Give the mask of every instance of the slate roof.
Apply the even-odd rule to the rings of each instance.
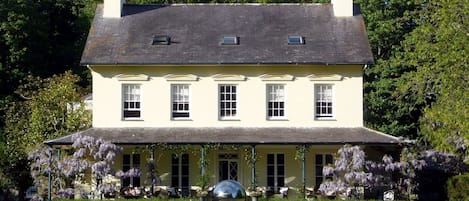
[[[402,142],[399,138],[363,127],[344,128],[340,127],[332,128],[292,128],[288,127],[274,128],[253,128],[239,127],[213,128],[207,127],[205,128],[92,128],[59,138],[44,142],[50,145],[63,145],[72,144],[72,136],[77,134],[100,138],[118,144],[128,145],[149,144],[163,143],[174,144],[204,144],[209,143],[232,144],[348,144],[396,145]]]
[[[96,13],[81,60],[81,65],[113,65],[117,64],[142,65],[187,64],[185,65],[253,64],[371,64],[373,61],[362,16],[358,15],[351,17],[334,17],[332,4],[236,4],[232,5],[224,4],[192,4],[188,5],[123,5],[123,17],[116,19],[102,17],[103,10],[102,5],[98,6]],[[171,45],[152,45],[153,35],[169,35],[172,41]],[[287,45],[287,39],[288,35],[299,35],[304,37],[305,45]],[[238,36],[240,45],[220,45],[223,36]]]

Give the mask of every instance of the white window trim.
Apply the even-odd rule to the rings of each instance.
[[[266,84],[265,93],[266,91],[266,119],[269,120],[288,120],[287,109],[287,89],[286,84],[277,84],[271,83],[273,84]],[[273,86],[274,85],[278,85],[283,86],[284,100],[283,99],[284,105],[284,116],[269,116],[269,105],[268,107],[269,99],[269,86]]]
[[[123,158],[122,159],[122,170],[125,165],[128,165],[130,170],[131,169],[134,168],[134,169],[138,168],[141,172],[142,168],[141,170],[142,159],[142,155],[138,153],[126,153],[121,156],[124,157],[124,155],[129,155],[130,157],[129,164],[124,164]],[[139,155],[139,163],[138,165],[133,163],[133,162],[135,155]],[[135,186],[134,176],[129,178],[130,185]],[[139,186],[141,186],[142,182],[142,176],[136,177],[140,179],[139,183]],[[123,180],[125,179],[121,179],[121,185],[123,184]]]
[[[170,114],[171,120],[182,121],[186,120],[191,120],[192,116],[192,99],[191,86],[190,84],[182,83],[180,84],[171,84],[170,87],[171,88],[170,91],[171,95],[170,100]],[[173,86],[175,86],[176,85],[184,85],[188,86],[188,90],[189,92],[188,97],[189,107],[188,114],[189,112],[189,117],[173,117],[173,96]]]
[[[336,120],[336,104],[337,106],[336,97],[336,88],[335,84],[331,83],[315,83],[313,87],[313,116],[315,120],[329,120],[333,121]],[[317,94],[316,87],[318,85],[331,85],[332,95],[332,117],[319,117],[317,116],[316,103],[316,98]]]
[[[178,179],[178,184],[177,188],[180,189],[184,188],[183,187],[182,184],[183,176],[185,176],[181,173],[183,172],[182,169],[183,169],[182,156],[183,154],[187,154],[188,160],[188,168],[189,172],[187,176],[188,176],[188,183],[190,188],[191,180],[191,175],[190,158],[190,154],[186,153],[183,153],[178,156],[178,165],[177,163],[178,169],[177,175]],[[174,172],[172,172],[172,166],[174,165],[171,160],[170,166],[171,164],[171,178],[174,174]],[[172,186],[172,178],[169,179],[171,179],[170,182],[171,182],[170,186]],[[174,157],[174,155],[170,156],[173,157]]]
[[[222,121],[238,121],[240,120],[239,113],[240,109],[239,104],[240,106],[239,97],[240,92],[239,90],[239,86],[238,84],[226,83],[224,84],[220,84],[217,86],[218,100],[217,99],[218,105],[218,109],[217,111],[218,115],[218,119]],[[221,110],[221,96],[220,87],[223,86],[235,86],[236,88],[236,116],[221,116],[220,112]]]
[[[314,174],[314,181],[315,185],[319,186],[321,184],[316,184],[316,179],[318,176],[316,174],[317,163],[316,160],[316,155],[321,155],[323,159],[322,168],[326,167],[326,155],[331,155],[332,157],[332,166],[334,163],[334,153],[330,152],[322,152],[318,153],[314,153],[313,158],[314,156],[314,163],[313,165],[315,169]],[[322,179],[324,182],[327,178],[323,173],[322,175]],[[322,173],[322,170],[321,171]]]
[[[121,86],[121,119],[124,121],[142,121],[143,119],[143,85],[139,83],[122,83]],[[124,86],[126,85],[138,85],[139,87],[139,93],[140,110],[139,108],[140,113],[140,117],[124,117],[124,113],[125,101]]]
[[[269,165],[267,159],[269,154],[273,154],[274,156],[274,187],[276,188],[285,187],[287,184],[286,180],[287,178],[286,158],[286,154],[282,152],[268,152],[266,155],[266,168]],[[278,164],[277,155],[280,155],[278,154],[283,154],[284,158],[284,162],[283,166],[284,170],[284,174],[283,176],[284,178],[284,182],[285,186],[278,186],[278,183],[277,183],[279,175],[278,172]],[[269,175],[268,174],[266,169],[266,177],[268,178]],[[266,186],[268,182],[266,180]]]
[[[216,154],[217,162],[216,164],[215,164],[218,171],[217,171],[218,173],[216,175],[217,178],[216,179],[218,182],[221,179],[219,174],[220,170],[219,162],[222,161],[232,162],[236,162],[237,164],[237,173],[236,171],[237,177],[237,181],[241,183],[242,179],[240,175],[243,171],[240,158],[244,157],[240,154],[241,153],[231,151],[227,151],[225,152],[220,152]],[[220,154],[225,154],[223,155],[230,154],[234,154],[238,157],[234,158],[219,158]]]

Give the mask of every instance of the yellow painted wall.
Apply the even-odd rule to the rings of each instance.
[[[93,78],[93,127],[240,127],[358,127],[363,126],[362,89],[362,66],[357,65],[353,66],[165,66],[91,66]],[[334,84],[335,90],[335,120],[318,120],[314,118],[314,84]],[[220,121],[218,114],[218,84],[238,84],[238,112],[239,120],[233,121]],[[142,110],[142,119],[137,121],[122,120],[122,87],[123,83],[132,83],[141,84]],[[286,94],[286,110],[287,120],[275,121],[266,119],[266,84],[285,84]],[[171,120],[171,84],[190,84],[191,111],[191,121]],[[307,76],[312,74],[336,74],[344,77],[339,81],[311,81]],[[264,74],[288,74],[294,76],[294,81],[264,81],[259,77]],[[193,74],[198,77],[198,81],[168,81],[163,77],[169,74]],[[211,77],[219,73],[241,75],[246,77],[246,81],[216,81]],[[142,74],[150,76],[148,81],[123,81],[116,78],[119,74],[130,75]]]

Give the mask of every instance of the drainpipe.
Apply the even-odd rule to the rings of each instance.
[[[251,166],[252,164],[251,171],[251,186],[252,190],[255,190],[256,186],[255,171],[255,165],[256,159],[255,161],[256,155],[255,145],[251,145]]]

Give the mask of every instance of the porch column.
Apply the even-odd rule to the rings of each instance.
[[[305,145],[300,145],[302,146],[301,150],[302,148],[301,158],[302,156],[302,186],[303,194],[303,198],[306,198],[306,169],[305,171],[306,167],[306,163],[305,154],[306,149]]]
[[[52,159],[54,156],[54,151],[51,146],[50,156],[49,159],[49,163],[48,180],[48,200],[51,201],[52,189],[52,164],[53,160]],[[59,148],[55,150],[57,153],[57,161],[61,160],[60,159],[60,148]]]
[[[202,145],[201,152],[201,176],[204,177],[205,177],[205,152],[204,145]]]
[[[251,188],[253,191],[256,187],[256,181],[255,168],[256,158],[256,154],[255,145],[251,145]]]
[[[51,187],[52,181],[52,177],[51,173],[52,163],[53,151],[51,146],[50,149],[51,147],[49,158],[49,163],[48,180],[48,195],[47,200],[50,201],[51,201],[51,193],[52,185]]]
[[[150,155],[151,171],[150,169],[151,173],[151,187],[150,192],[151,190],[151,196],[153,197],[155,181],[154,168],[155,170],[154,154],[154,147],[152,144],[150,147]]]

